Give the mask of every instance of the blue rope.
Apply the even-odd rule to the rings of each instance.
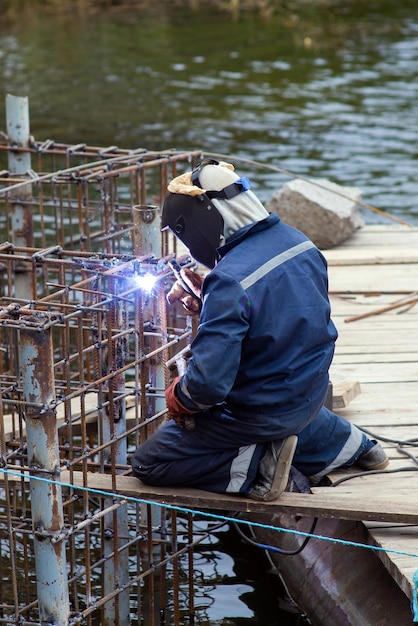
[[[391,549],[340,539],[285,528],[217,514],[190,508],[138,498],[92,488],[62,482],[42,477],[35,476],[31,476],[30,479],[57,485],[71,489],[75,489],[110,498],[117,498],[138,504],[148,504],[181,512],[202,515],[216,519],[221,521],[239,523],[263,529],[277,531],[295,535],[317,539],[343,545],[362,548],[377,551],[418,558],[418,553],[415,553]],[[22,477],[22,472],[12,471],[0,467],[0,471],[6,474],[13,476]],[[415,583],[418,586],[418,570],[416,571],[417,579]],[[417,616],[418,614],[418,605],[417,607]]]
[[[413,621],[414,623],[418,622],[418,570],[416,570],[413,575],[412,580],[414,584],[413,595],[413,597],[411,605],[413,616]]]

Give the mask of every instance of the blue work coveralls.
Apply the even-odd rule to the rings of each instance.
[[[275,213],[267,218],[241,228],[219,250],[221,260],[205,279],[202,288],[203,303],[197,335],[192,343],[192,356],[176,390],[183,405],[196,412],[194,430],[182,428],[170,420],[136,450],[132,462],[134,474],[147,484],[163,486],[189,486],[221,493],[246,493],[255,480],[258,466],[269,442],[297,433],[299,440],[292,465],[316,483],[332,469],[352,463],[365,450],[367,438],[355,427],[323,406],[329,380],[328,371],[332,360],[337,331],[330,317],[326,260],[314,244],[299,231],[283,223]]]

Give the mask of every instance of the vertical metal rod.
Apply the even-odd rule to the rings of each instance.
[[[7,531],[9,536],[11,571],[13,572],[17,572],[16,557],[16,538],[13,531],[12,514],[11,506],[6,506]],[[0,459],[2,463],[6,463],[6,453],[4,431],[3,398],[3,394],[1,394],[0,403]],[[11,585],[13,594],[13,598],[16,615],[19,608],[19,596],[17,580],[16,576],[12,576]],[[8,476],[6,472],[3,477],[5,493],[9,492]],[[7,598],[5,593],[3,597],[2,586],[0,583],[0,603],[3,604]],[[0,541],[0,562],[2,558],[1,539]],[[0,567],[0,580],[3,580],[3,574]]]
[[[153,510],[155,510],[155,505],[146,505],[147,532],[147,549],[149,561],[149,565],[152,569],[154,565],[153,534]],[[151,575],[148,582],[148,626],[155,626],[155,599],[156,601],[155,592],[155,576]]]
[[[129,580],[129,555],[127,549],[119,551],[127,541],[129,534],[127,504],[116,511],[106,514],[104,520],[104,556],[114,554],[113,558],[106,559],[103,570],[103,583],[105,596],[113,592],[117,587],[121,587],[127,584]],[[124,373],[118,373],[109,382],[109,409],[104,412],[103,427],[103,438],[105,442],[111,441],[126,431],[126,399],[124,395],[126,382]],[[128,314],[125,303],[115,298],[110,305],[110,310],[108,316],[108,351],[109,367],[116,372],[128,359],[127,343],[125,338],[112,339],[112,333],[117,329],[128,329]],[[103,620],[104,626],[126,626],[130,623],[129,588],[105,604]],[[115,481],[117,472],[115,464],[127,464],[127,442],[125,438],[120,440],[105,451],[105,459],[112,467],[112,476]],[[110,292],[116,295],[122,287],[120,283],[123,279],[111,279]],[[110,498],[105,498],[105,507],[111,506],[112,502]]]
[[[160,256],[162,247],[161,232],[161,223],[160,208],[155,205],[137,205],[133,207],[133,220],[134,224],[133,235],[133,250],[135,255],[138,256],[149,254]],[[164,388],[165,384],[165,376],[164,359],[161,354],[150,361],[150,380],[151,386],[158,389]],[[157,302],[153,301],[146,309],[145,313],[147,317],[151,319],[157,328],[161,328],[161,310]],[[150,400],[148,410],[149,416],[164,409],[165,404],[164,398],[154,398]]]
[[[179,600],[180,592],[180,574],[179,559],[175,558],[172,565],[173,569],[173,620],[174,626],[180,626],[180,604]],[[171,516],[172,544],[172,550],[174,554],[178,549],[178,543],[177,512],[173,509]]]
[[[188,513],[188,541],[189,545],[188,554],[188,569],[189,601],[189,625],[194,626],[195,622],[195,604],[194,599],[195,595],[194,584],[194,555],[193,540],[194,536],[193,525],[193,514]]]
[[[136,256],[151,254],[161,256],[162,249],[161,218],[160,206],[146,204],[133,206],[133,251]],[[151,320],[156,328],[160,329],[162,342],[166,339],[167,329],[167,321],[165,315],[165,308],[162,304],[164,297],[160,289],[158,296],[147,304],[145,298],[141,301],[145,304],[142,310],[142,323],[144,319]],[[141,381],[141,388],[144,389],[144,383],[150,383],[151,387],[158,389],[165,388],[168,377],[166,372],[165,363],[168,355],[164,352],[149,360],[149,381]],[[141,420],[165,409],[165,400],[161,396],[148,399],[148,415],[141,414]],[[160,515],[162,525],[164,513],[162,509],[152,507],[148,508],[148,514]],[[152,350],[157,339],[148,339],[151,345],[146,347]],[[145,402],[141,402],[141,411],[145,405]],[[146,371],[145,367],[142,372]],[[162,591],[161,599],[164,592]]]
[[[28,173],[31,169],[31,156],[29,151],[16,150],[29,147],[30,136],[29,121],[28,98],[15,96],[7,93],[6,100],[6,122],[8,138],[8,164],[10,173],[14,176],[21,176],[23,180],[28,177]],[[33,231],[33,220],[31,199],[32,187],[29,183],[10,192],[12,210],[11,215],[11,240],[14,245],[24,247],[33,247],[34,238]],[[28,266],[20,267],[16,266],[14,284],[16,297],[25,299],[30,298],[32,293],[31,270]]]
[[[64,540],[53,544],[52,539],[62,531],[64,524],[61,488],[59,484],[60,474],[56,411],[50,408],[55,399],[55,390],[52,336],[50,327],[43,329],[38,325],[44,314],[40,313],[27,317],[22,317],[19,341],[19,361],[24,399],[27,403],[26,416],[28,463],[31,470],[30,488],[36,575],[40,622],[57,626],[68,626],[70,613],[65,545]],[[30,327],[24,325],[26,320],[32,323]],[[36,478],[46,478],[48,482],[40,480]]]
[[[161,256],[161,239],[160,216],[160,208],[156,205],[135,205],[133,208],[133,221],[134,225],[133,234],[133,240],[134,254],[137,256],[148,254],[153,254],[158,257]]]

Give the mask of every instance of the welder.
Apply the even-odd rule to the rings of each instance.
[[[282,222],[277,214],[269,214],[252,190],[249,179],[238,176],[231,164],[209,159],[171,181],[162,209],[162,227],[170,229],[187,248],[194,259],[210,270],[204,278],[190,270],[182,270],[183,281],[175,283],[167,297],[170,302],[181,301],[189,314],[201,315],[185,373],[175,379],[166,391],[166,403],[170,419],[136,450],[132,460],[134,474],[145,483],[157,486],[188,486],[219,493],[235,493],[266,501],[277,498],[287,485],[291,464],[316,485],[333,469],[355,465],[362,471],[385,468],[389,461],[380,443],[370,439],[356,427],[324,406],[337,332],[330,315],[327,268],[324,256],[303,233]],[[185,416],[193,416],[193,428],[185,428]],[[192,292],[202,300],[193,299]]]

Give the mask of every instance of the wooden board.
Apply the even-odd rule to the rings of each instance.
[[[132,476],[117,476],[115,492],[144,501],[226,514],[237,511],[252,513],[268,513],[271,520],[282,513],[335,519],[362,520],[366,523],[371,543],[387,549],[377,553],[398,585],[411,597],[412,575],[418,567],[416,557],[395,554],[392,550],[417,554],[418,507],[416,501],[418,490],[418,472],[413,461],[404,457],[396,444],[396,440],[406,441],[418,438],[418,305],[401,313],[398,309],[376,314],[379,308],[405,295],[418,292],[418,230],[397,226],[372,226],[361,229],[339,247],[323,253],[328,259],[333,317],[339,333],[331,375],[335,397],[340,396],[342,405],[337,409],[345,418],[385,439],[383,445],[390,459],[389,468],[397,471],[352,478],[334,487],[315,487],[312,494],[285,493],[274,503],[259,503],[244,498],[189,489],[147,487]],[[111,476],[89,472],[87,487],[111,494],[113,486]],[[345,402],[342,387],[347,381],[357,382],[362,393],[353,393]],[[335,481],[351,476],[355,469],[338,471],[330,477]],[[74,484],[81,486],[83,478],[81,473],[74,472]],[[89,419],[94,420],[97,413],[93,397]],[[374,313],[356,321],[346,321],[354,315]],[[70,474],[64,471],[60,479],[69,485]],[[418,457],[418,448],[410,448]],[[405,467],[408,471],[398,471]]]
[[[418,228],[371,226],[358,231],[339,247],[324,253],[329,263],[330,290],[337,293],[331,294],[332,316],[339,333],[331,374],[332,382],[350,379],[359,380],[362,393],[341,410],[341,414],[354,423],[385,439],[406,441],[418,438],[418,305],[379,311],[386,306],[416,295],[418,283]],[[361,501],[368,497],[372,500],[377,496],[386,500],[389,509],[399,500],[408,499],[415,503],[418,490],[418,465],[397,449],[397,444],[384,440],[383,445],[390,459],[389,467],[397,472],[358,477],[341,483],[335,488],[341,498],[358,497]],[[418,557],[396,554],[400,552],[418,554],[418,526],[398,527],[366,522],[371,543],[387,549],[376,553],[400,587],[411,599],[413,590],[412,575],[418,568]],[[331,477],[334,481],[351,474],[349,470],[334,473]],[[417,458],[418,448],[410,445],[407,450]],[[315,495],[323,494],[323,488],[315,488]],[[353,317],[364,316],[353,321]],[[400,472],[403,467],[409,470]]]
[[[324,488],[313,494],[283,493],[277,501],[262,503],[235,495],[217,494],[195,489],[166,488],[146,486],[134,476],[117,476],[115,492],[127,496],[153,502],[189,508],[196,510],[207,510],[218,511],[279,514],[284,513],[340,519],[379,521],[418,524],[418,506],[403,494],[394,500],[392,496],[370,495],[360,497],[355,493],[339,493],[338,489]],[[87,487],[108,493],[112,491],[112,476],[95,473],[87,473]],[[82,472],[73,472],[73,484],[80,486],[84,485]],[[70,473],[64,470],[61,475],[61,482],[70,484]]]
[[[414,292],[418,290],[418,273],[415,271],[417,266],[411,264],[407,266],[400,264],[387,265],[386,263],[379,265],[359,265],[354,269],[350,266],[331,266],[329,269],[329,290],[332,292],[363,292],[367,291],[372,292],[388,290],[388,268],[390,266],[392,286],[392,291]]]
[[[338,374],[338,379],[343,380],[347,380],[358,379],[362,384],[367,383],[382,383],[397,382],[401,383],[404,381],[414,382],[418,383],[418,361],[406,362],[397,362],[393,361],[387,362],[373,362],[364,363],[338,364],[332,366],[330,371],[333,378],[334,374]]]
[[[373,247],[379,249],[379,254],[386,254],[393,248],[398,249],[402,247],[407,247],[411,250],[416,250],[418,242],[418,228],[392,224],[393,225],[368,225],[358,230],[350,237],[336,247],[329,250],[322,251],[326,256],[330,253],[343,254],[346,249],[356,249],[359,253],[362,249]]]
[[[324,252],[328,262],[329,267],[344,266],[370,265],[389,264],[405,264],[418,263],[418,251],[407,248],[399,247],[394,247],[387,253],[383,255],[380,252],[381,248],[372,247],[368,248],[363,247],[360,250],[356,248],[346,249],[342,251],[338,249],[332,249]]]
[[[333,409],[339,409],[347,406],[361,393],[361,389],[359,381],[342,381],[333,383]]]

